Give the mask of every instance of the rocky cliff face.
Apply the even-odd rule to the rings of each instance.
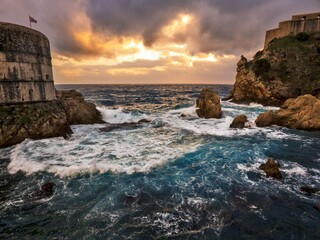
[[[236,80],[232,94],[232,98],[234,102],[243,103],[256,102],[265,105],[271,105],[280,106],[289,98],[294,98],[306,94],[311,94],[316,97],[320,98],[320,33],[309,34],[301,33],[294,36],[288,36],[280,39],[276,39],[271,42],[265,50],[257,52],[252,61],[248,61],[244,57],[238,62]]]
[[[66,136],[72,132],[68,122],[66,113],[61,102],[57,101],[52,102],[5,106],[0,106],[0,147],[7,147],[21,142],[27,138],[38,139],[62,136]]]
[[[102,118],[100,114],[93,103],[86,102],[81,94],[75,91],[67,91],[65,92],[58,92],[57,95],[58,100],[49,102],[39,103],[33,103],[14,105],[6,105],[0,106],[0,147],[7,147],[24,141],[26,138],[37,139],[56,137],[60,136],[65,137],[72,133],[70,125],[75,124],[86,124],[103,123]]]

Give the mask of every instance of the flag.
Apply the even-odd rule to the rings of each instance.
[[[37,23],[37,20],[32,17],[29,15],[29,19],[30,23],[33,22],[33,23]]]

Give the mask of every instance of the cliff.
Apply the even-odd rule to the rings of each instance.
[[[76,124],[88,124],[103,123],[102,117],[93,103],[86,102],[81,94],[75,91],[67,91],[65,92],[57,92],[57,100],[48,102],[38,103],[29,103],[10,105],[4,105],[0,106],[0,147],[7,147],[21,142],[28,138],[35,139],[39,139],[55,137],[66,137],[73,133],[69,125]]]
[[[232,102],[245,103],[256,102],[265,105],[270,105],[281,106],[288,98],[295,98],[301,95],[310,94],[320,98],[320,33],[314,33],[310,34],[304,33],[300,33],[295,36],[288,36],[271,41],[267,47],[262,51],[257,52],[251,61],[247,61],[244,57],[238,62],[236,80],[231,94]]]

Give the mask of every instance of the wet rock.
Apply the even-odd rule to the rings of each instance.
[[[320,211],[320,203],[317,203],[312,206],[317,210]]]
[[[271,177],[278,180],[282,179],[282,177],[281,173],[279,169],[279,164],[275,162],[273,158],[269,158],[267,162],[265,164],[261,164],[259,167],[259,169],[264,171],[265,172],[267,177]]]
[[[316,193],[320,192],[320,189],[308,186],[302,186],[301,188],[300,186],[300,191],[308,195],[316,194]]]
[[[54,189],[55,184],[51,182],[49,182],[44,184],[43,184],[40,189],[41,190],[38,190],[32,194],[31,193],[31,198],[34,199],[39,199],[51,197],[53,195]]]
[[[280,109],[276,111],[268,111],[259,115],[255,122],[258,127],[264,127],[272,125],[276,125],[294,129],[307,130],[320,130],[320,100],[313,96],[308,94],[309,95],[304,95],[294,99],[288,99]]]
[[[181,114],[180,117],[182,118],[186,118],[188,116],[184,114]]]
[[[213,89],[206,88],[202,90],[202,91],[196,102],[196,104],[198,109],[196,110],[197,114],[199,117],[208,119],[211,118],[221,118],[222,113],[221,110],[220,99],[219,95],[212,90]]]
[[[108,132],[112,131],[116,129],[133,129],[138,127],[145,123],[150,123],[150,121],[146,119],[143,119],[137,122],[127,122],[116,124],[111,124],[109,123],[103,128],[98,129],[103,132]]]
[[[96,108],[95,104],[87,102],[85,100],[81,93],[78,92],[74,90],[69,90],[71,91],[56,91],[57,99],[63,103],[65,110],[67,114],[68,120],[70,124],[87,124],[104,123],[104,122],[100,113]]]
[[[240,129],[244,128],[246,123],[248,120],[247,121],[247,116],[245,115],[240,115],[236,116],[230,126],[230,128],[240,128]]]
[[[152,122],[146,119],[142,119],[138,121],[138,124],[148,123]]]

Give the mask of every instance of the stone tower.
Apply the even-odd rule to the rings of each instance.
[[[0,104],[8,104],[38,102],[50,101],[56,99],[53,77],[52,67],[49,41],[45,35],[35,30],[22,26],[9,23],[0,22]]]

